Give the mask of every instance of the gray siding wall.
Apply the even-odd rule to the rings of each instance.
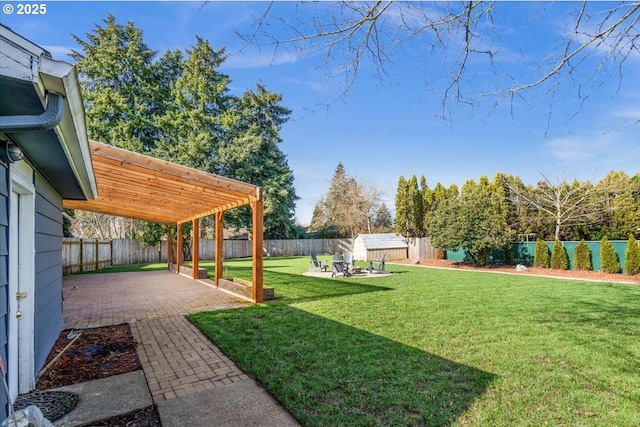
[[[35,373],[44,367],[45,361],[63,326],[62,295],[62,239],[63,235],[62,218],[62,198],[45,179],[38,175],[36,179],[36,194],[35,207],[36,211],[35,224],[35,296],[34,343]]]
[[[8,226],[9,208],[8,168],[0,162],[0,355],[6,364],[7,358],[8,322],[8,237],[9,230]],[[0,416],[3,421],[6,416],[8,409],[8,401],[6,393],[4,391],[0,393]]]

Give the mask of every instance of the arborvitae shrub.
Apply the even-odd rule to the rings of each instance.
[[[601,271],[607,273],[620,273],[620,265],[618,257],[613,247],[609,242],[606,236],[601,240],[600,262],[601,260]]]
[[[560,240],[556,240],[553,247],[550,263],[551,269],[557,269],[568,270],[568,257],[566,252]]]
[[[574,250],[574,262],[576,270],[592,270],[591,252],[588,246],[584,240],[581,240]]]
[[[549,268],[549,251],[547,246],[544,240],[538,239],[536,243],[535,251],[534,256],[534,266],[539,267],[545,268]]]
[[[629,239],[627,243],[625,254],[625,273],[633,275],[640,274],[640,249],[633,235],[634,234],[630,234]]]
[[[509,265],[514,265],[515,261],[515,252],[514,248],[512,244],[508,244],[503,248],[504,256],[504,264]]]

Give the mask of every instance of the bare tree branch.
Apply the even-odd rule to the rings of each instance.
[[[493,36],[498,34],[500,27],[494,24],[494,1],[475,1],[438,3],[424,2],[395,2],[387,0],[371,2],[298,3],[296,16],[278,16],[279,11],[272,3],[255,20],[253,33],[242,37],[250,45],[295,48],[301,56],[324,55],[320,65],[327,67],[329,76],[343,75],[345,80],[344,89],[338,98],[342,97],[352,88],[363,65],[368,61],[373,65],[378,78],[384,79],[396,48],[414,40],[424,51],[425,65],[433,57],[451,64],[450,77],[440,93],[443,116],[450,105],[460,103],[472,106],[487,98],[495,99],[495,106],[504,101],[526,100],[522,94],[536,88],[543,88],[543,94],[553,94],[563,84],[571,84],[582,104],[590,95],[586,88],[596,90],[613,75],[608,73],[616,67],[620,87],[622,83],[623,67],[631,55],[640,55],[640,34],[638,30],[640,17],[640,1],[612,3],[592,3],[585,1],[579,4],[575,15],[567,14],[569,22],[564,44],[559,54],[537,65],[537,75],[522,77],[515,75],[511,69],[499,70],[495,63],[496,50],[493,46]],[[474,76],[468,65],[475,55],[484,56],[496,74],[495,87],[488,90],[477,90],[474,85]],[[566,8],[574,8],[575,4],[567,4]]]

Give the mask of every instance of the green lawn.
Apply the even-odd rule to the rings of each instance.
[[[409,266],[388,266],[395,273],[391,277],[317,279],[300,275],[308,266],[307,258],[265,258],[265,284],[275,288],[277,301],[241,309],[195,314],[190,319],[245,371],[257,379],[305,426],[406,426],[640,426],[640,286],[623,285],[461,271],[436,270]],[[251,277],[251,260],[226,260],[226,275],[245,278]]]

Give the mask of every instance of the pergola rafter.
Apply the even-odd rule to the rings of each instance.
[[[216,285],[221,277],[222,265],[222,242],[217,240],[222,238],[221,228],[224,211],[250,204],[253,211],[253,301],[262,302],[263,279],[262,274],[263,209],[262,192],[260,187],[176,164],[90,140],[91,155],[99,196],[93,200],[63,200],[64,208],[77,209],[137,219],[180,227],[191,220],[195,229],[193,247],[197,248],[199,241],[199,219],[215,214],[216,239]],[[196,249],[193,255],[193,279],[198,277],[198,258]],[[181,259],[181,249],[176,255],[176,271],[180,271]],[[169,249],[168,261],[171,265],[172,255]],[[172,242],[172,236],[168,232],[168,241]],[[182,233],[178,233],[179,244]]]

